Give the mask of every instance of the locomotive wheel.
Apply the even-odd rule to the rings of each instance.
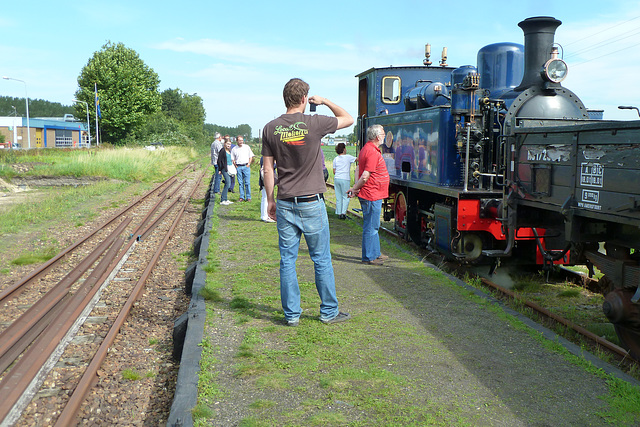
[[[620,340],[621,346],[629,351],[630,355],[636,360],[640,360],[640,310],[638,306],[631,301],[635,291],[628,288],[617,288],[610,291],[605,295],[605,299],[603,303],[603,312],[608,319],[614,326],[617,335]]]
[[[406,198],[403,192],[401,191],[397,193],[394,205],[394,227],[395,231],[399,233],[404,239],[408,240],[407,225],[406,219],[407,211],[407,207]]]
[[[620,340],[621,346],[629,351],[630,355],[636,360],[640,360],[640,331],[625,326],[615,325],[614,326],[617,335]]]
[[[479,235],[472,233],[463,233],[458,242],[458,246],[457,251],[465,255],[465,261],[473,261],[478,259],[482,254],[483,244],[482,239]]]

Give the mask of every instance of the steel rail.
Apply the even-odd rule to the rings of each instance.
[[[100,231],[107,227],[118,218],[139,204],[144,200],[152,195],[159,189],[166,184],[168,184],[161,194],[165,193],[169,188],[176,181],[176,177],[194,163],[192,163],[164,181],[158,184],[151,190],[117,212],[96,228],[82,237],[49,260],[32,271],[21,279],[0,292],[0,303],[7,299],[13,298],[20,293],[25,285],[35,280],[43,275],[53,267],[65,256],[79,246],[84,243]]]
[[[508,296],[513,299],[521,302],[533,310],[561,324],[598,345],[623,358],[623,359],[634,360],[630,355],[628,351],[621,347],[595,334],[563,317],[551,312],[543,307],[530,301],[520,298],[513,292],[485,278],[480,279],[486,285]],[[392,236],[402,239],[397,233],[384,227],[380,227],[380,229]],[[362,218],[360,214],[348,212],[354,216]],[[329,182],[327,185],[333,187]]]
[[[142,231],[138,238],[140,240],[145,240],[146,238],[153,230],[179,202],[181,198],[177,198],[150,224],[146,229]]]
[[[45,316],[40,319],[35,336],[44,331],[0,383],[0,391],[11,391],[5,396],[12,396],[0,402],[0,425],[7,425],[7,421],[10,416],[6,412],[20,414],[34,395],[41,383],[36,384],[37,380],[29,374],[25,375],[24,371],[33,372],[33,366],[37,366],[48,354],[50,358],[55,357],[54,363],[60,356],[68,343],[57,345],[60,341],[60,334],[71,334],[70,328],[74,327],[73,320],[80,313],[84,313],[87,309],[87,305],[94,299],[96,294],[101,287],[93,285],[109,278],[112,272],[106,270],[111,264],[114,268],[114,260],[125,239],[119,239],[111,248],[73,296],[67,290],[63,297],[58,299],[59,310],[49,310]],[[165,194],[176,181],[175,176],[179,173],[160,184],[117,213],[97,229],[87,234],[84,239],[69,247],[67,252],[75,248],[126,212],[139,204],[153,194],[164,185],[169,183],[159,196]],[[42,272],[59,260],[64,254],[60,254],[57,259],[40,269],[35,271],[26,278],[21,285],[27,283],[42,274]],[[145,224],[162,202],[162,200],[156,204],[155,209],[147,213],[142,223],[138,226],[137,230],[143,229]],[[116,235],[124,230],[130,221],[126,217],[114,233]],[[69,274],[62,280],[70,285],[78,279],[69,280]],[[51,354],[50,347],[54,345],[54,352],[60,347],[59,355]],[[125,250],[120,253],[119,259],[122,260],[129,252]],[[18,408],[19,400],[25,401],[24,407]],[[136,243],[136,239],[131,239],[128,249]],[[30,397],[26,391],[30,388],[34,390]],[[111,243],[115,239],[107,238]],[[80,326],[82,322],[76,326],[76,331]],[[65,319],[70,319],[71,326]],[[170,210],[179,199],[171,205]],[[74,313],[69,317],[68,315],[70,311]],[[61,317],[57,314],[64,311]],[[47,371],[53,368],[53,363]],[[40,371],[46,369],[44,365]],[[187,169],[188,164],[181,172]],[[155,227],[151,225],[147,229]],[[166,212],[160,215],[165,216]],[[75,323],[79,323],[76,318]],[[77,332],[73,331],[73,336]],[[33,362],[34,358],[38,362]],[[14,400],[16,396],[18,401]]]
[[[204,176],[203,172],[186,199],[182,207],[176,216],[171,226],[142,275],[136,284],[123,308],[113,324],[73,392],[70,398],[55,424],[55,426],[64,427],[77,424],[77,414],[83,401],[84,401],[96,378],[97,372],[106,358],[108,350],[114,341],[130,312],[135,302],[144,288],[144,284],[151,273],[167,243],[172,236],[175,229],[180,221],[189,201],[199,186]]]
[[[171,199],[187,182],[187,180],[185,180],[181,182],[175,190],[170,193],[167,197],[167,199]]]
[[[72,270],[40,299],[36,302],[15,321],[0,334],[0,373],[4,371],[15,359],[44,329],[49,323],[41,320],[46,317],[51,318],[58,310],[59,305],[67,296],[72,285],[85,274],[88,269],[93,265],[124,230],[131,220],[125,217],[120,225],[99,245]]]
[[[619,346],[611,342],[564,318],[552,312],[537,304],[519,297],[512,291],[501,286],[485,278],[481,278],[482,283],[490,287],[495,289],[503,294],[508,296],[513,299],[521,302],[528,307],[541,314],[573,330],[579,334],[589,339],[599,345],[624,358],[629,358],[630,356],[626,350]]]
[[[98,290],[100,286],[94,286],[102,276],[110,274],[108,269],[115,257],[120,246],[124,243],[123,239],[117,239],[88,278],[71,298],[60,314],[42,333],[23,355],[0,383],[0,392],[5,398],[0,401],[0,418],[4,423],[18,411],[13,409],[21,399],[30,399],[25,393],[32,382],[36,381],[43,370],[47,370],[46,363],[52,356],[64,337],[69,331],[92,297]]]

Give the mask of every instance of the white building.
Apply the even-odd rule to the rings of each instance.
[[[348,144],[348,140],[346,136],[342,136],[327,135],[321,139],[322,146],[323,145],[336,145],[340,143],[344,143],[346,145]]]

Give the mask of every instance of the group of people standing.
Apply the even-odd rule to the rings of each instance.
[[[335,280],[331,257],[329,224],[323,195],[326,190],[324,167],[324,154],[321,148],[321,137],[353,124],[353,118],[346,110],[327,99],[316,95],[309,97],[309,85],[301,79],[293,78],[284,86],[283,95],[286,112],[270,122],[263,129],[264,184],[268,202],[267,214],[276,221],[279,235],[280,260],[280,294],[286,325],[298,326],[302,310],[300,304],[300,291],[297,278],[296,263],[301,236],[305,236],[309,254],[314,264],[316,287],[321,300],[320,309],[320,321],[326,324],[342,322],[351,319],[350,313],[340,311],[336,293]],[[335,148],[339,156],[333,161],[338,216],[346,219],[347,198],[358,195],[362,204],[372,202],[372,208],[366,210],[363,231],[362,263],[380,265],[387,258],[380,252],[379,233],[381,200],[388,196],[389,174],[378,167],[385,162],[377,146],[374,151],[362,149],[359,157],[360,174],[354,186],[350,187],[350,167],[356,158],[346,154],[345,144],[340,144]],[[326,105],[334,116],[304,114],[308,104]],[[274,166],[277,162],[278,178],[277,204],[275,197],[275,177]],[[375,129],[375,141],[379,140],[377,133],[384,134],[384,130],[380,127]],[[377,206],[377,221],[373,217]],[[373,197],[380,197],[378,201],[368,199]],[[377,191],[384,188],[387,193]]]
[[[302,235],[304,235],[309,254],[314,264],[316,287],[320,300],[320,322],[327,324],[343,322],[351,318],[351,314],[339,310],[330,247],[330,230],[324,198],[326,177],[321,137],[353,125],[353,117],[344,109],[326,98],[314,95],[309,97],[309,85],[301,79],[295,78],[287,82],[283,91],[286,112],[265,125],[262,137],[261,182],[267,203],[266,216],[277,223],[280,255],[280,295],[286,326],[298,326],[302,312],[301,295],[296,272],[296,262]],[[345,144],[338,144],[336,150],[338,155],[333,163],[337,205],[336,212],[341,219],[345,219],[349,198],[358,196],[363,209],[362,263],[381,266],[388,257],[381,253],[378,233],[382,202],[388,195],[389,176],[379,146],[385,135],[382,126],[374,125],[367,130],[367,143],[358,156],[359,173],[355,184],[350,187],[350,168],[357,158],[347,154]],[[250,149],[233,155],[235,148],[227,152],[229,157],[218,155],[214,162],[214,143],[212,147],[212,162],[216,167],[216,181],[219,174],[228,176],[229,163],[236,167],[240,186],[240,200],[250,200],[249,175],[253,154]],[[328,106],[334,117],[315,114],[304,114],[308,104]],[[221,195],[221,201],[226,200],[226,187]],[[275,196],[277,164],[277,204]],[[230,180],[225,178],[225,188]],[[238,147],[242,144],[238,136]]]
[[[240,202],[244,201],[251,202],[250,171],[250,166],[255,156],[250,147],[244,143],[244,137],[240,135],[236,138],[237,145],[232,146],[229,135],[225,135],[224,142],[220,133],[216,132],[214,141],[211,145],[211,164],[215,167],[214,192],[220,194],[220,205],[228,205],[234,203],[228,200],[228,191],[234,192],[235,178],[237,176],[239,187]],[[222,180],[224,180],[224,186],[222,192],[220,193],[220,185]]]

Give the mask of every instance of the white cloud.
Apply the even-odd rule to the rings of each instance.
[[[203,39],[188,41],[175,39],[154,45],[156,49],[207,56],[222,61],[245,64],[251,64],[255,66],[276,65],[283,65],[294,68],[322,68],[326,70],[347,70],[352,68],[354,59],[353,52],[344,48],[337,48],[329,49],[324,46],[316,46],[316,51],[277,46],[264,45],[243,41],[228,42],[214,39]]]

